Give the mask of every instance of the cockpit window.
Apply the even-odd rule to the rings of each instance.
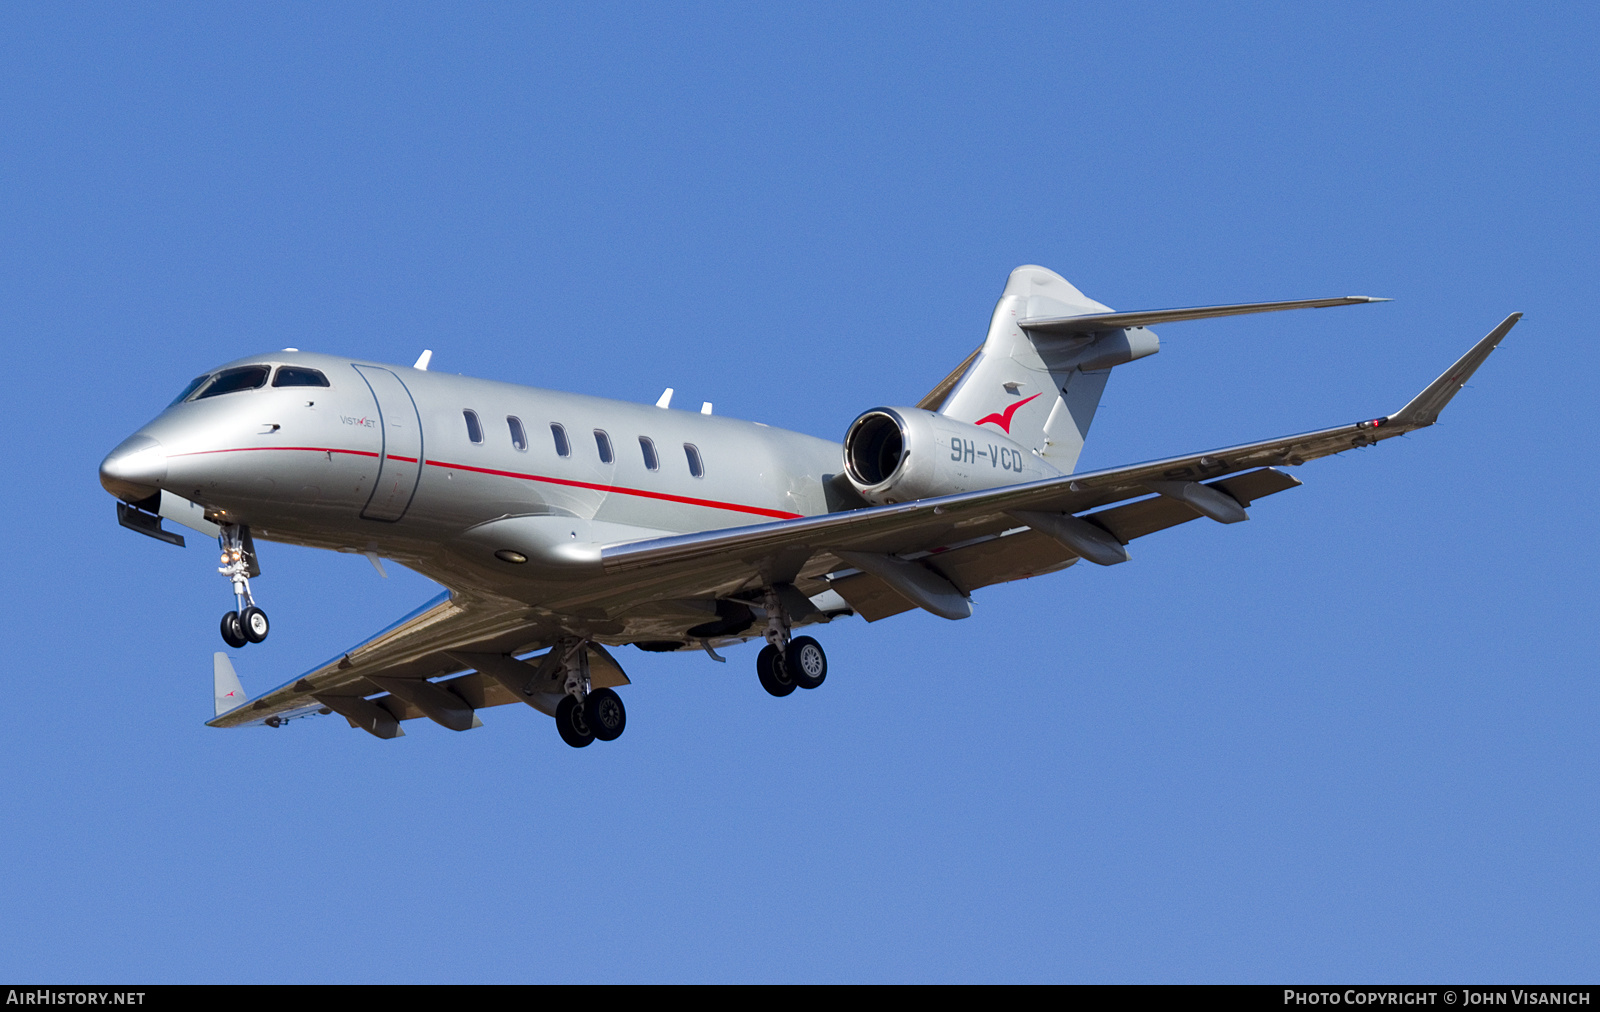
[[[251,365],[225,370],[215,375],[215,379],[201,390],[195,399],[203,399],[224,394],[260,388],[265,385],[270,369],[268,365]]]
[[[289,366],[283,366],[278,368],[272,383],[273,387],[330,387],[329,381],[323,373],[312,368]]]
[[[203,384],[211,378],[211,374],[204,374],[194,379],[187,384],[183,390],[168,406],[174,405],[185,400],[199,388]]]

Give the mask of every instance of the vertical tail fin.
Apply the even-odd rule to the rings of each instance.
[[[940,413],[956,420],[998,428],[1066,474],[1076,466],[1111,368],[1160,350],[1154,332],[1136,327],[1064,334],[1027,331],[1018,321],[1110,313],[1110,308],[1087,297],[1057,273],[1031,264],[1013,270],[992,317],[986,341],[943,402]]]

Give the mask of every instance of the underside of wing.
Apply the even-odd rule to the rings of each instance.
[[[233,698],[218,688],[218,715],[207,724],[216,727],[271,724],[316,712],[337,712],[356,725],[386,738],[399,735],[398,721],[426,716],[457,731],[476,726],[475,710],[521,701],[546,711],[552,708],[551,687],[534,681],[535,674],[553,682],[550,666],[516,660],[516,656],[545,648],[561,639],[561,632],[524,605],[502,599],[476,598],[445,592],[377,634],[297,678],[225,710],[223,700]],[[594,687],[626,684],[626,676],[602,648],[590,646]],[[226,674],[238,684],[229,664]]]

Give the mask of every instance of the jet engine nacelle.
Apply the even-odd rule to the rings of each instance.
[[[847,476],[860,495],[873,504],[888,504],[1020,483],[1058,475],[1057,470],[997,429],[953,420],[924,409],[879,407],[863,413],[851,424],[844,441],[844,459]]]

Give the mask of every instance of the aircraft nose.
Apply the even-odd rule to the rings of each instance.
[[[102,462],[99,469],[101,483],[108,492],[126,501],[137,501],[158,493],[162,481],[166,479],[168,458],[162,444],[149,436],[135,435],[118,445]]]

